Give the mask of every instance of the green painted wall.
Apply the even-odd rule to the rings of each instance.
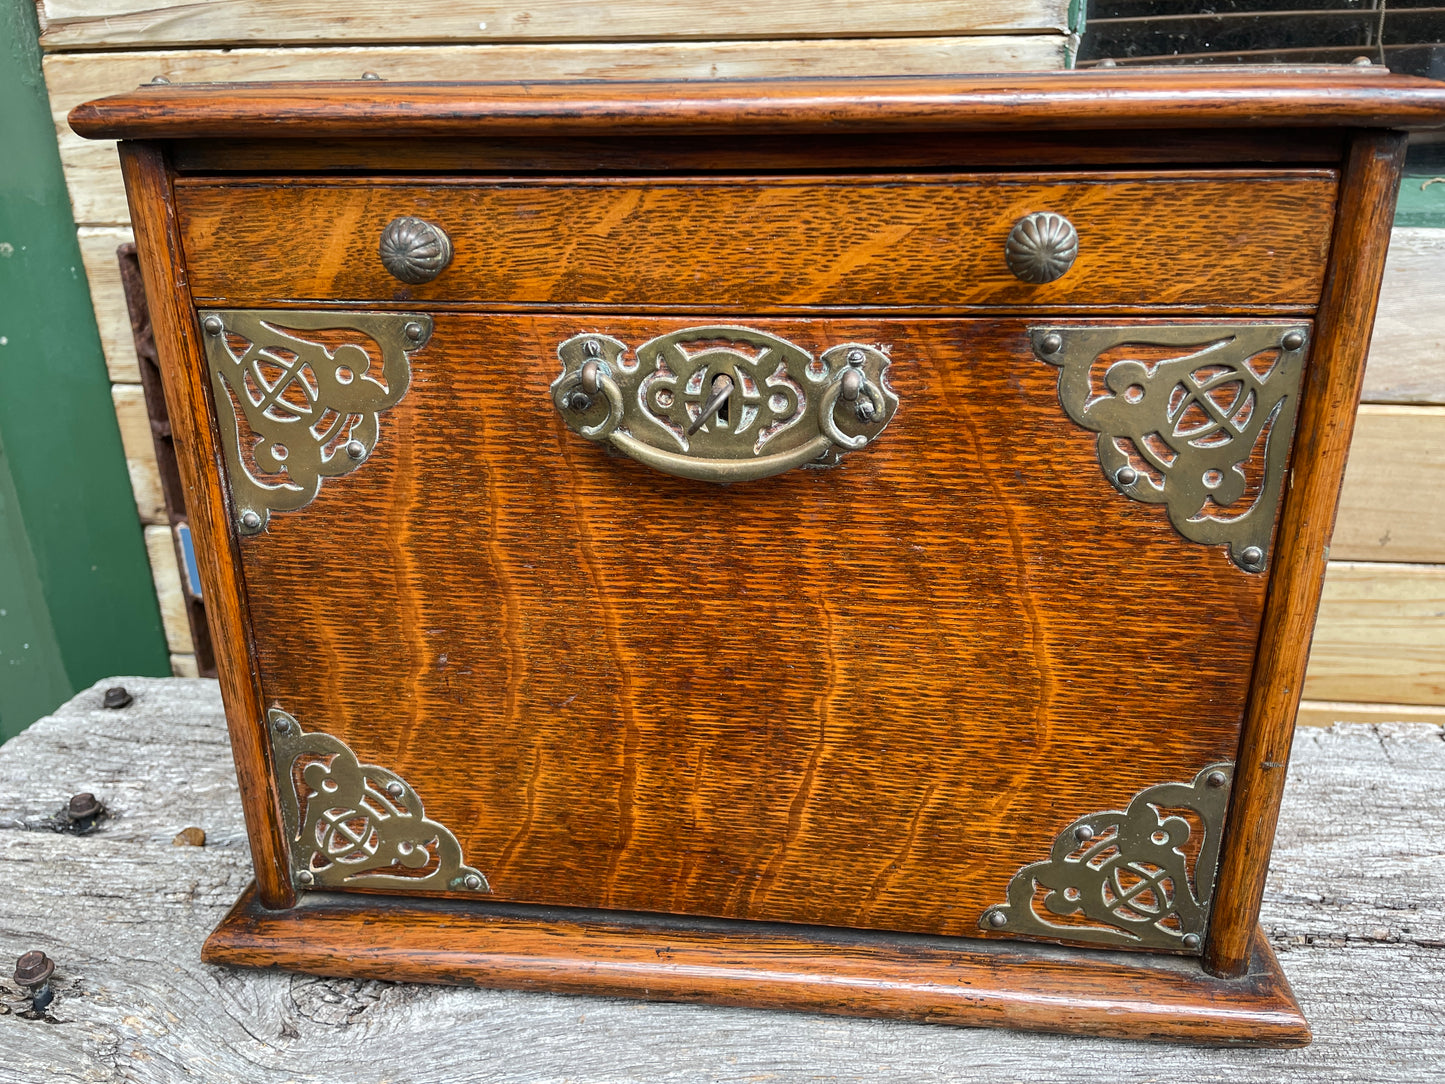
[[[142,537],[129,484],[102,355],[61,170],[41,69],[34,8],[30,0],[0,0],[0,741],[13,735],[77,690],[111,674],[165,675],[169,664]]]

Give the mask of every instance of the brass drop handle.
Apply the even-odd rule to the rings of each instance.
[[[553,404],[567,427],[590,441],[607,443],[620,452],[663,473],[722,484],[766,478],[800,466],[834,466],[843,454],[863,448],[880,436],[900,404],[886,377],[891,361],[887,347],[848,342],[826,349],[818,356],[765,331],[733,325],[686,328],[657,337],[634,350],[611,336],[584,331],[557,346],[563,370],[551,386]]]
[[[402,282],[414,285],[435,280],[450,263],[453,253],[451,242],[446,232],[440,226],[415,217],[403,216],[394,219],[384,228],[379,241],[378,252],[381,263],[388,272]]]

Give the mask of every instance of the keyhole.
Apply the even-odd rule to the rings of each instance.
[[[718,408],[716,416],[717,422],[720,428],[726,429],[728,426],[730,415],[729,416],[730,396],[723,399]]]

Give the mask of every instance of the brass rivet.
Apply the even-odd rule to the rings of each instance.
[[[362,73],[361,79],[367,81],[379,81],[383,78],[377,73],[369,71]]]
[[[1200,938],[1198,934],[1192,933],[1183,935],[1182,944],[1187,948],[1197,948],[1200,944]]]
[[[1117,471],[1116,476],[1117,483],[1123,486],[1133,485],[1138,479],[1138,475],[1136,470],[1128,466],[1124,466]]]
[[[171,81],[162,75],[157,75],[150,81],[152,85],[168,85]]]
[[[365,445],[360,440],[351,440],[346,445],[346,451],[349,457],[355,460],[361,459],[366,453]]]
[[[413,321],[408,323],[404,326],[404,332],[408,338],[415,341],[421,339],[425,330],[421,323]]]
[[[1216,770],[1209,773],[1206,777],[1206,783],[1210,786],[1216,788],[1222,787],[1227,783],[1227,778],[1224,772]]]
[[[315,876],[310,870],[303,870],[297,873],[296,880],[303,885],[312,885],[315,881]]]
[[[219,335],[224,329],[224,324],[220,317],[212,315],[205,318],[202,325],[204,330],[211,335]]]
[[[1095,833],[1091,826],[1085,825],[1079,825],[1074,832],[1075,838],[1081,842],[1085,842],[1093,839]]]
[[[861,366],[865,360],[865,356],[862,350],[856,349],[852,349],[847,352],[846,358],[849,365],[856,366]]]
[[[1361,55],[1355,58],[1349,63],[1353,66],[1372,66],[1372,61],[1370,57]]]
[[[469,889],[474,890],[479,890],[482,886],[482,880],[477,874],[470,874],[465,877],[463,884]]]
[[[1281,345],[1284,349],[1292,351],[1300,349],[1304,343],[1304,335],[1298,331],[1290,331],[1284,335],[1281,341]]]
[[[1097,62],[1096,67],[1103,68],[1113,68],[1117,67],[1117,61],[1112,58],[1105,58]]]
[[[1008,921],[1008,916],[1003,910],[995,909],[989,912],[987,919],[988,924],[995,928],[1000,928],[1006,925]]]
[[[398,781],[392,781],[386,785],[387,792],[394,797],[399,797],[403,795],[405,791],[404,786]]]
[[[1063,347],[1062,338],[1057,334],[1051,333],[1042,337],[1039,342],[1039,349],[1044,354],[1053,354],[1058,352]]]
[[[1240,556],[1243,563],[1247,566],[1253,568],[1257,568],[1262,564],[1263,558],[1263,552],[1258,546],[1249,546],[1242,550]]]
[[[241,515],[240,519],[241,525],[250,530],[253,530],[260,527],[261,523],[261,518],[257,512],[251,510],[247,510]]]

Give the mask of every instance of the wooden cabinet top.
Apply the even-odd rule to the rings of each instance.
[[[152,85],[82,105],[70,113],[71,127],[88,138],[238,138],[598,135],[682,132],[752,133],[756,132],[1082,130],[1159,128],[1281,127],[1428,128],[1445,126],[1445,83],[1396,75],[1375,67],[1338,67],[1091,70],[1040,74],[713,82],[397,83],[377,81]]]

